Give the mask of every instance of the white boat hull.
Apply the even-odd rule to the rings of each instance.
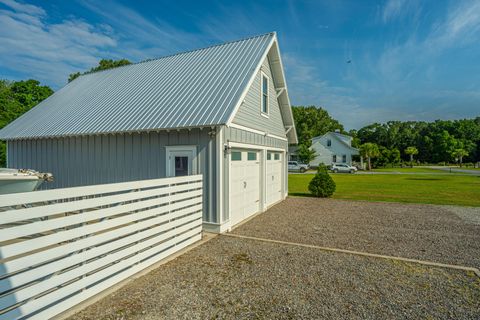
[[[18,193],[23,192],[28,192],[33,191],[44,181],[35,177],[35,179],[26,179],[18,180],[20,179],[10,180],[0,179],[0,194]]]
[[[30,192],[35,190],[45,181],[51,181],[52,179],[51,174],[39,173],[35,171],[31,170],[3,169],[3,167],[0,171],[0,194],[5,194],[26,192]]]

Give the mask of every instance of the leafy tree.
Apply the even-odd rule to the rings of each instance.
[[[308,164],[315,159],[315,151],[313,150],[305,144],[301,144],[298,148],[297,153],[299,160],[303,163]]]
[[[361,145],[361,141],[358,137],[358,131],[354,129],[353,129],[348,132],[348,135],[352,137],[352,141],[351,143],[352,147],[357,148]]]
[[[410,156],[410,165],[413,169],[413,156],[418,154],[418,149],[415,147],[411,146],[407,148],[406,148],[404,152],[408,155]]]
[[[39,81],[30,79],[23,81],[14,81],[0,80],[0,129],[4,127],[17,118],[51,95],[54,91],[47,86],[41,86]],[[0,142],[0,167],[4,167],[6,162],[6,147],[4,142]]]
[[[368,170],[371,170],[371,159],[374,158],[378,157],[380,154],[380,152],[377,144],[373,143],[365,143],[360,146],[360,154],[367,159],[368,163]]]
[[[396,148],[394,148],[390,150],[389,156],[388,158],[389,162],[392,166],[392,167],[396,165],[400,164],[401,160],[401,156],[400,151]]]
[[[312,106],[304,107],[306,106],[293,106],[292,109],[297,132],[299,140],[299,144],[304,144],[308,140],[314,137],[319,136],[332,131],[339,130],[344,133],[344,127],[336,120],[331,117],[328,112],[320,107]]]
[[[131,64],[132,63],[128,60],[124,59],[117,60],[107,59],[101,59],[96,67],[91,68],[90,70],[82,73],[78,72],[73,73],[69,75],[68,82],[70,82],[82,75],[104,70],[115,68]]]
[[[377,167],[386,167],[387,165],[391,165],[392,167],[399,164],[401,160],[400,156],[400,152],[397,148],[389,149],[385,147],[381,146],[379,146],[379,156],[375,159],[374,164]]]
[[[468,156],[469,153],[464,149],[460,148],[453,150],[452,155],[455,159],[459,159],[457,161],[459,162],[460,166],[461,167],[462,167],[463,157]]]

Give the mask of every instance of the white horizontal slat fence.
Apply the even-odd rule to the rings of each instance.
[[[201,239],[202,217],[202,175],[189,176],[60,189],[5,195],[0,195],[0,319],[48,319],[74,306],[189,245]]]

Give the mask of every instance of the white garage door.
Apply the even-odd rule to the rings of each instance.
[[[282,184],[283,176],[284,172],[282,164],[282,154],[279,152],[271,152],[267,152],[266,171],[266,202],[267,206],[274,204],[282,199]]]
[[[230,186],[230,216],[231,224],[234,225],[240,222],[253,214],[257,213],[260,209],[260,168],[259,153],[254,150],[232,150],[230,155],[231,159]]]

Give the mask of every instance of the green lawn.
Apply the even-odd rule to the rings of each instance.
[[[378,172],[391,172],[410,173],[444,173],[446,172],[438,169],[426,168],[420,168],[414,167],[412,168],[384,168],[374,169],[371,171]]]
[[[480,206],[480,176],[457,175],[379,175],[333,174],[332,176],[338,186],[333,198],[344,199],[397,202],[443,204],[473,206]],[[289,194],[292,196],[310,196],[308,189],[308,184],[314,175],[289,174]]]

